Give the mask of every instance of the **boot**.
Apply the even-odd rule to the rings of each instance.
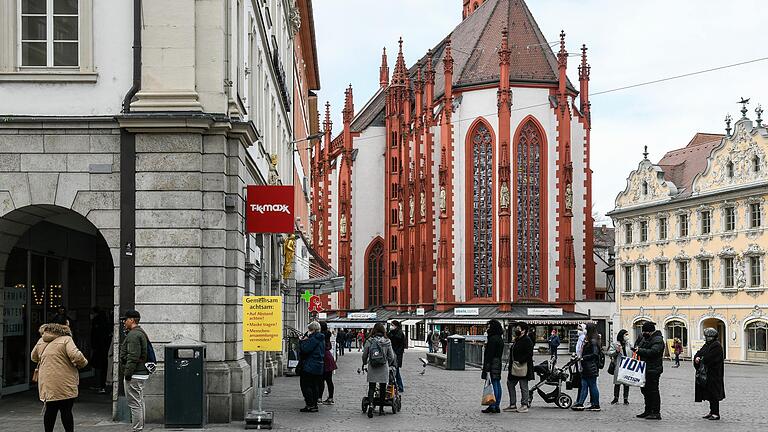
[[[619,400],[618,397],[614,397],[614,399],[609,403],[612,405],[618,404]]]

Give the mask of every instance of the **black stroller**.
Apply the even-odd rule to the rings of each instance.
[[[540,379],[538,383],[530,389],[530,396],[529,405],[533,400],[535,390],[546,403],[553,403],[561,409],[567,409],[571,407],[573,402],[572,397],[562,390],[562,384],[568,381],[570,368],[577,363],[577,359],[573,358],[561,367],[556,367],[556,362],[553,358],[534,366],[534,372]],[[548,393],[541,389],[545,386],[550,386],[554,388]]]
[[[401,410],[402,405],[401,400],[401,396],[396,385],[395,374],[395,369],[391,367],[389,369],[389,379],[386,388],[386,393],[383,398],[380,394],[380,386],[376,385],[376,390],[374,396],[374,401],[373,408],[380,405],[380,416],[383,412],[383,406],[390,406],[394,415]],[[368,409],[371,403],[367,395],[362,398],[361,408],[363,413],[368,413]],[[368,371],[366,367],[361,370],[365,373]],[[372,415],[368,414],[370,418]]]

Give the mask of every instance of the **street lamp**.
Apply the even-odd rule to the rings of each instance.
[[[326,134],[322,131],[319,132],[311,135],[303,139],[291,141],[289,144],[293,144],[295,146],[293,150],[294,152],[298,152],[300,150],[295,144],[302,142],[315,140],[321,138]],[[307,147],[304,149],[300,149],[303,150],[309,149],[312,147]]]

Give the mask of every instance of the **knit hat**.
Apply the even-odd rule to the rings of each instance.
[[[655,331],[656,330],[655,323],[654,323],[650,321],[646,321],[642,326],[642,332],[646,332],[650,333]]]

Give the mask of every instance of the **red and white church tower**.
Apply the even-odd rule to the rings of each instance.
[[[340,312],[382,306],[411,311],[421,307],[440,311],[463,305],[495,305],[504,311],[516,304],[551,304],[573,312],[575,302],[594,298],[593,225],[591,210],[589,63],[583,46],[577,90],[568,79],[565,33],[561,33],[558,53],[553,52],[523,0],[463,0],[463,21],[410,69],[403,58],[401,38],[391,77],[385,48],[379,70],[379,89],[360,111],[355,113],[351,86],[346,92],[343,131],[333,138],[328,105],[324,123],[326,138],[314,148],[312,205],[317,217],[314,240],[320,253],[346,277],[346,291],[332,295],[330,307]]]

